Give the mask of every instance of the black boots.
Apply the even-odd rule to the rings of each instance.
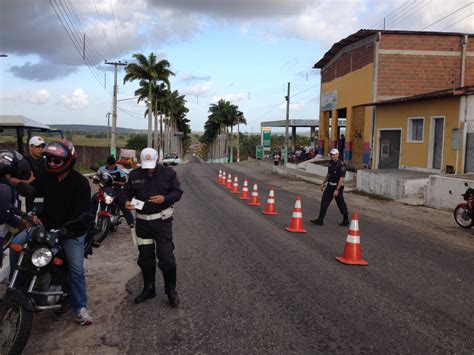
[[[344,214],[343,220],[339,225],[344,227],[349,226],[350,222],[349,221],[347,213],[345,216]]]
[[[165,285],[165,292],[168,297],[169,305],[174,308],[179,306],[180,301],[179,296],[176,290],[176,269],[172,269],[172,270],[165,272],[163,272],[163,277]]]
[[[317,219],[313,219],[309,222],[316,224],[318,226],[324,226],[324,217],[319,216]]]
[[[140,295],[137,296],[134,301],[137,304],[141,303],[149,299],[156,297],[155,282],[155,270],[151,271],[146,271],[142,270],[142,273],[144,285],[143,289]]]
[[[149,299],[156,297],[155,283],[153,282],[154,283],[149,283],[145,284],[143,289],[140,295],[137,296],[134,301],[136,305],[137,304],[141,303]]]

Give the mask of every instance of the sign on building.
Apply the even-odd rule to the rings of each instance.
[[[261,145],[263,146],[263,150],[265,151],[269,151],[271,146],[271,128],[267,127],[263,127],[262,129],[261,138]]]
[[[337,108],[337,96],[338,98],[337,90],[333,90],[335,91],[330,91],[322,95],[321,94],[320,110],[324,112],[329,111],[331,111]]]

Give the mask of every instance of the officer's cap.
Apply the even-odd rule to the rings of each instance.
[[[144,169],[153,169],[156,167],[156,163],[158,159],[158,153],[155,149],[151,148],[146,148],[141,151],[140,157],[141,163],[141,168]]]

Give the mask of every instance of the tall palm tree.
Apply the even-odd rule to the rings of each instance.
[[[143,84],[148,83],[148,108],[149,112],[153,112],[153,97],[152,93],[153,85],[155,85],[159,82],[163,82],[169,90],[170,86],[169,77],[175,74],[169,69],[170,63],[166,60],[157,61],[156,55],[153,52],[147,57],[140,53],[133,54],[133,58],[136,59],[137,63],[130,63],[125,68],[126,74],[124,78],[124,84],[129,81],[139,80]],[[149,113],[147,146],[152,147],[152,115]]]

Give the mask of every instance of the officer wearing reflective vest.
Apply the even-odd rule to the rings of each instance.
[[[132,237],[139,250],[138,264],[141,268],[144,284],[142,292],[134,299],[137,304],[156,296],[155,286],[156,256],[158,259],[158,266],[162,272],[165,286],[165,292],[168,297],[169,304],[173,307],[179,306],[179,298],[176,288],[176,264],[172,234],[173,204],[180,200],[183,193],[176,173],[172,168],[157,164],[158,154],[154,148],[144,148],[140,155],[141,167],[130,172],[128,181],[124,187],[124,193],[128,200],[125,205],[129,210],[136,210],[136,226],[132,230]]]
[[[339,159],[339,152],[336,148],[330,150],[330,158],[327,175],[324,180],[321,186],[321,190],[323,193],[319,215],[320,216],[316,219],[310,221],[317,225],[323,225],[325,216],[328,208],[333,198],[336,200],[336,203],[343,217],[343,221],[338,225],[343,226],[348,226],[349,224],[347,205],[344,200],[343,192],[344,188],[344,181],[346,173],[346,166],[344,162]]]

